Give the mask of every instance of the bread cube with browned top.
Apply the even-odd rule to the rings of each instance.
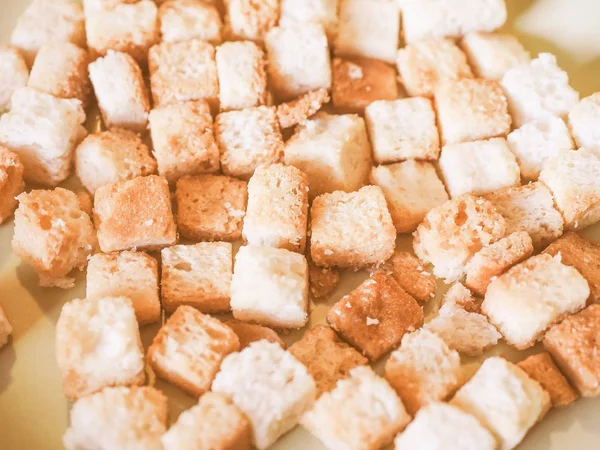
[[[303,123],[311,116],[317,113],[330,99],[329,93],[327,89],[322,88],[313,91],[309,91],[296,99],[288,102],[282,103],[277,106],[277,114],[279,123],[282,129],[290,128]]]
[[[434,297],[437,284],[435,277],[429,272],[426,271],[424,266],[419,259],[410,253],[397,250],[382,266],[374,268],[373,272],[379,270],[393,276],[397,283],[409,294],[415,298],[418,302],[425,302]]]
[[[158,20],[162,42],[174,42],[185,41],[193,39],[201,39],[210,42],[215,45],[219,44],[222,39],[222,31],[223,25],[221,17],[216,5],[199,0],[170,0],[161,4],[158,9]]]
[[[278,344],[284,349],[286,348],[286,344],[279,336],[276,331],[268,327],[256,324],[241,321],[234,319],[223,322],[233,330],[238,337],[240,342],[240,350],[241,350],[247,347],[253,342],[264,340]]]
[[[18,205],[17,196],[23,191],[25,186],[23,178],[24,167],[17,154],[8,150],[0,145],[0,225],[11,217]]]
[[[11,108],[11,98],[13,93],[16,89],[27,86],[29,75],[29,69],[21,51],[16,47],[4,45],[0,47],[0,113],[8,112]]]
[[[277,24],[279,17],[279,0],[263,0],[259,2],[252,0],[228,0],[224,2],[225,6],[225,29],[224,33],[227,39],[232,41],[243,40],[250,40],[262,43],[266,33]]]

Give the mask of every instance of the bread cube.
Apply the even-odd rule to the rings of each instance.
[[[391,276],[381,272],[377,272],[348,294],[340,299],[330,310],[327,315],[327,323],[345,340],[360,351],[372,361],[376,361],[399,344],[403,335],[416,329],[423,325],[423,311],[414,298],[405,292]]]
[[[284,349],[286,348],[286,344],[273,329],[264,326],[240,321],[238,320],[232,319],[225,321],[225,324],[234,331],[234,333],[238,336],[240,343],[240,348],[241,350],[249,346],[253,342],[264,340],[278,344]]]
[[[466,56],[454,42],[448,39],[429,39],[407,45],[398,51],[396,62],[401,81],[410,96],[419,96],[432,97],[438,85],[446,81],[473,78],[473,74],[467,62]]]
[[[338,16],[339,0],[281,0],[279,24],[283,27],[287,27],[299,23],[317,23],[323,26],[329,39],[333,40],[337,34],[339,22]]]
[[[537,340],[541,339],[549,327],[585,307],[590,291],[587,281],[577,270],[562,263],[559,255],[554,257],[547,254],[541,254],[533,257],[515,266],[497,278],[488,286],[482,310],[503,335],[508,343],[520,350],[533,346]]]
[[[175,244],[177,238],[176,227],[173,217],[167,180],[158,176],[152,175],[145,177],[138,177],[131,180],[123,181],[99,188],[96,192],[94,204],[94,218],[101,250],[105,252],[134,249],[143,250],[155,250]]]
[[[303,123],[311,116],[315,114],[320,110],[322,106],[330,101],[330,97],[327,89],[317,89],[319,90],[310,91],[294,100],[277,105],[277,114],[279,123],[282,129],[290,128]]]
[[[29,74],[29,70],[26,62],[20,50],[15,47],[9,46],[0,46],[0,113],[8,112],[11,108],[11,98],[14,91],[27,85]]]
[[[0,146],[0,225],[11,217],[18,205],[18,201],[16,197],[23,192],[25,186],[23,179],[24,168],[18,155]]]
[[[331,69],[328,43],[323,27],[317,24],[309,23],[305,24],[296,24],[285,27],[275,27],[266,34],[265,39],[268,61],[267,65],[272,91],[282,100],[291,100],[309,91],[322,88],[331,89]]]
[[[526,64],[530,62],[531,58],[530,54],[516,36],[506,33],[489,33],[473,32],[466,35],[461,41],[461,47],[466,54],[470,63],[477,77],[492,80],[501,80],[504,74],[509,70],[520,65]]]
[[[564,118],[579,100],[579,94],[569,84],[568,74],[557,65],[556,57],[549,53],[541,53],[528,64],[520,65],[506,72],[501,81],[502,86],[509,102],[509,110],[516,128],[520,127],[530,121],[545,119],[549,117],[559,117]]]
[[[570,131],[573,136],[578,148],[584,147],[589,148],[600,148],[600,133],[598,130],[597,124],[600,119],[600,92],[597,92],[583,99],[576,105],[572,108],[568,115],[569,127]]]
[[[332,294],[338,286],[340,281],[340,274],[338,269],[334,268],[324,268],[316,266],[312,261],[309,261],[309,289],[310,299],[317,300],[325,298]]]
[[[193,39],[199,39],[207,41],[215,45],[220,43],[222,39],[221,34],[223,24],[218,10],[216,6],[199,0],[170,0],[160,5],[158,12],[158,21],[163,42],[174,42],[185,41]]]
[[[167,398],[158,390],[152,387],[116,387],[104,389],[100,392],[78,400],[73,406],[70,412],[70,425],[63,437],[63,443],[67,450],[76,450],[92,446],[96,448],[141,448],[152,449],[161,448],[161,436],[166,432],[167,412]]]
[[[12,327],[4,310],[1,304],[0,307],[0,348],[5,345],[8,341],[9,337],[12,332]]]
[[[231,287],[231,306],[235,319],[252,322],[267,326],[278,328],[301,328],[308,322],[308,270],[306,258],[302,255],[288,250],[268,247],[242,246],[235,257],[234,269]]]
[[[557,407],[563,407],[569,405],[579,397],[575,390],[571,386],[565,377],[556,366],[549,353],[543,352],[531,356],[522,361],[517,364],[529,377],[539,382],[542,387],[550,394],[552,406]]]
[[[248,195],[247,182],[220,175],[200,175],[192,177],[185,177],[178,180],[175,195],[177,206],[177,223],[178,229],[182,236],[189,239],[199,241],[234,241],[241,238],[243,219],[245,215]]]
[[[209,390],[224,358],[232,352],[237,352],[240,348],[238,336],[228,327],[218,320],[202,313],[190,306],[185,305],[179,307],[169,318],[159,331],[148,350],[147,359],[149,365],[159,377],[175,385],[192,396],[199,397]]]
[[[367,184],[371,166],[371,151],[364,120],[356,115],[332,115],[325,113],[318,113],[302,125],[298,126],[295,133],[285,144],[285,164],[297,167],[308,176],[310,189],[309,194],[310,198],[338,190],[349,192],[356,191]]]
[[[158,263],[154,258],[143,252],[124,251],[120,253],[111,253],[107,254],[99,253],[92,256],[89,261],[87,273],[86,294],[88,299],[99,299],[107,297],[126,297],[131,300],[138,323],[144,325],[160,321],[161,309],[158,288]]]
[[[102,11],[115,9],[114,8],[121,4],[128,4],[135,3],[139,0],[83,0],[83,7],[86,18],[87,17]],[[158,0],[160,1],[155,1],[155,3],[160,4],[166,0]]]
[[[143,348],[135,315],[131,300],[124,297],[106,297],[102,298],[76,299],[66,303],[62,309],[56,327],[56,353],[57,363],[62,375],[64,393],[71,401],[87,396],[110,386],[142,385],[145,381]]]
[[[240,42],[226,42],[216,48],[216,62],[218,73],[220,107],[222,111],[239,110],[265,104],[267,99],[267,81],[265,65],[266,59],[264,51],[254,43],[249,41]]]
[[[12,247],[15,254],[25,262],[33,267],[39,276],[40,286],[47,287],[71,288],[74,284],[74,278],[68,276],[74,269],[83,270],[86,266],[96,244],[96,237],[93,224],[89,216],[81,210],[77,196],[73,192],[60,188],[52,190],[36,190],[20,194],[17,198],[19,205],[15,213],[15,223]]]
[[[279,0],[262,0],[259,2],[252,0],[228,0],[224,2],[226,11],[225,16],[225,34],[228,40],[250,40],[262,43],[266,33],[276,25],[279,17]]]
[[[460,282],[455,282],[450,286],[442,299],[441,306],[449,305],[453,308],[459,308],[469,312],[479,313],[481,305],[482,299],[476,299],[473,295],[473,293]],[[445,310],[450,312],[450,309]]]
[[[314,403],[316,388],[315,383],[305,367],[288,352],[284,350],[277,344],[262,340],[254,343],[240,352],[232,354],[225,358],[212,385],[212,391],[228,395],[236,406],[247,416],[251,423],[254,446],[259,449],[267,449],[281,436],[296,426],[303,414]]]
[[[328,448],[341,448],[355,450],[374,450],[379,449],[391,442],[395,434],[403,429],[410,421],[410,417],[400,400],[386,381],[375,374],[371,368],[365,366],[355,368],[349,372],[350,377],[339,381],[335,389],[322,395],[315,404],[302,418],[301,423]]]

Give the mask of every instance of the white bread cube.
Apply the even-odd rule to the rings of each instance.
[[[568,116],[570,132],[573,136],[578,148],[584,147],[587,148],[600,148],[600,131],[598,125],[600,121],[600,92],[597,92],[583,99],[571,109]]]
[[[559,117],[564,118],[579,100],[579,94],[569,84],[568,74],[557,65],[556,57],[549,53],[541,53],[528,64],[520,65],[506,72],[501,81],[509,103],[509,109],[514,125],[518,128],[530,121],[544,119],[550,117]]]
[[[12,332],[12,326],[9,321],[5,311],[0,304],[0,348],[5,345],[8,341],[9,337]]]
[[[225,8],[225,33],[227,40],[251,40],[261,44],[266,33],[276,25],[279,17],[279,0],[262,0],[258,2],[251,0],[227,0],[224,2]]]
[[[249,418],[252,429],[254,446],[259,449],[267,449],[283,434],[295,427],[306,410],[314,403],[316,388],[313,378],[308,374],[307,369],[288,352],[282,349],[278,344],[262,340],[251,344],[239,353],[234,353],[225,358],[212,385],[212,392],[227,394],[233,402]]]
[[[300,124],[305,123],[307,119],[317,113],[324,105],[330,101],[330,96],[327,89],[318,89],[306,93],[294,100],[288,102],[282,103],[277,106],[277,114],[279,123],[282,129],[290,128]]]
[[[23,178],[24,167],[17,154],[8,150],[0,145],[0,224],[4,223],[7,219],[11,217],[18,205],[17,196],[23,192],[25,185]]]
[[[56,327],[56,353],[57,363],[62,375],[64,394],[72,400],[87,396],[110,386],[141,385],[145,382],[143,349],[134,310],[131,301],[124,297],[107,297],[92,299],[78,299],[70,301],[63,306]]]
[[[294,135],[285,144],[285,164],[297,167],[308,176],[310,189],[309,194],[311,198],[338,190],[349,192],[355,191],[367,184],[372,163],[370,146],[364,120],[357,115],[332,115],[320,112],[303,124],[297,127]]]
[[[461,46],[468,58],[469,62],[473,68],[476,76],[491,80],[501,80],[504,74],[509,70],[520,65],[529,63],[531,59],[530,53],[524,47],[517,37],[511,34],[503,33],[486,33],[474,32],[466,35],[461,41]]]
[[[29,74],[29,70],[26,62],[21,52],[18,48],[10,46],[0,46],[0,113],[8,112],[11,108],[11,98],[14,91],[27,85]]]
[[[388,165],[381,165],[373,168],[371,174],[371,182],[381,188],[385,196],[392,219],[398,233],[408,233],[414,231],[430,210],[442,204],[448,200],[448,195],[431,162],[409,160],[404,162]]]
[[[268,62],[267,66],[272,90],[281,100],[290,100],[312,90],[323,88],[331,89],[331,69],[328,42],[323,27],[317,24],[309,23],[305,24],[296,24],[285,27],[275,27],[268,32],[265,38]]]
[[[517,366],[498,356],[494,356],[485,360],[472,379],[456,393],[450,404],[459,408],[472,415],[496,437],[500,450],[510,450],[517,446],[529,430],[534,425],[544,416],[551,406],[549,394],[544,390],[538,382],[531,379]]]
[[[287,27],[297,23],[317,23],[323,26],[330,41],[334,39],[337,34],[339,22],[338,13],[340,0],[281,0],[279,25],[283,27]]]
[[[590,293],[588,282],[576,269],[562,263],[559,255],[542,254],[533,257],[515,266],[494,280],[488,287],[481,310],[501,332],[509,344],[521,350],[531,347],[542,338],[546,330],[552,325],[584,308]]]
[[[215,5],[210,4],[200,0],[170,0],[160,5],[158,12],[158,20],[162,41],[167,42],[175,42],[184,41],[192,39],[199,39],[207,41],[215,45],[220,43],[222,39],[221,35],[223,24],[218,10]]]
[[[276,328],[301,328],[308,322],[308,265],[304,255],[283,249],[267,247],[243,246],[239,250],[235,258],[234,270],[231,286],[231,307],[235,318],[244,321],[249,321]]]
[[[121,4],[128,4],[135,3],[140,0],[83,0],[83,7],[86,18],[94,14],[107,10],[112,10],[117,6]],[[155,3],[159,4],[165,0],[157,1]]]
[[[302,417],[301,424],[320,440],[328,449],[369,450],[377,450],[391,442],[394,436],[410,422],[410,417],[400,400],[386,381],[375,374],[370,367],[363,366],[350,370],[350,377],[339,381],[333,391],[324,394],[316,401],[313,407]]]

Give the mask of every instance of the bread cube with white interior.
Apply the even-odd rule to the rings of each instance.
[[[114,9],[117,6],[121,4],[128,4],[135,3],[140,0],[83,0],[83,7],[86,18],[87,17],[101,11]],[[154,3],[160,4],[165,2],[165,0],[158,0]]]
[[[338,12],[340,0],[281,0],[280,11],[279,25],[286,27],[298,23],[317,23],[323,26],[330,41],[334,39],[338,31],[339,21]]]
[[[228,0],[224,2],[225,6],[225,29],[224,33],[227,40],[237,41],[238,40],[250,40],[262,43],[266,33],[276,25],[279,18],[279,0],[262,0],[259,2],[252,0]]]
[[[222,39],[222,30],[223,24],[218,10],[215,5],[199,0],[170,0],[160,5],[158,11],[158,20],[162,42],[173,42],[184,41],[192,39],[201,39],[216,45],[220,43]]]
[[[247,347],[252,343],[257,341],[264,340],[278,344],[284,349],[286,348],[286,344],[273,329],[264,326],[232,319],[223,322],[233,330],[238,337],[240,342],[240,350],[241,350]]]
[[[96,244],[96,236],[92,222],[89,216],[81,210],[77,196],[69,190],[57,188],[53,190],[35,190],[20,194],[17,198],[19,205],[15,213],[15,223],[12,247],[15,254],[25,262],[33,267],[39,276],[40,286],[67,288],[73,287],[75,279],[68,275],[75,269],[84,270]]]
[[[508,33],[487,33],[475,32],[465,35],[460,44],[467,57],[477,77],[493,80],[501,80],[504,74],[509,70],[522,64],[526,64],[530,62],[531,58],[530,54],[516,36]]]
[[[263,340],[252,344],[240,352],[232,354],[225,358],[212,385],[212,391],[230,396],[233,402],[248,418],[251,424],[254,446],[259,449],[267,449],[281,436],[296,426],[306,410],[312,406],[316,393],[315,383],[304,365],[299,362],[288,352],[284,350],[277,344]]]
[[[8,341],[9,337],[12,332],[12,326],[8,319],[8,318],[1,304],[0,305],[0,348],[5,345]]]
[[[0,145],[0,225],[11,217],[18,205],[17,196],[23,192],[25,186],[23,178],[24,167],[17,154],[8,150]]]
[[[26,86],[29,78],[29,70],[26,62],[21,52],[18,48],[11,46],[0,46],[0,113],[8,112],[11,108],[11,98],[14,91],[19,88]]]
[[[600,132],[598,126],[600,122],[600,92],[597,92],[584,98],[576,105],[572,108],[568,115],[569,129],[578,147],[595,148],[600,148]]]
[[[458,308],[463,309],[468,312],[472,312],[479,313],[481,304],[483,299],[475,298],[472,292],[461,283],[459,282],[454,282],[448,289],[444,295],[440,306],[449,305],[453,308]]]
[[[105,387],[117,386],[142,385],[145,381],[143,348],[135,315],[131,300],[124,297],[106,297],[90,299],[75,299],[65,304],[62,309],[56,327],[56,357],[58,366],[62,375],[63,389],[68,399],[73,400],[101,391]]]
[[[546,330],[554,324],[584,308],[590,293],[589,285],[583,276],[574,268],[561,263],[560,255],[541,254],[533,257],[515,266],[494,280],[488,287],[481,310],[499,330],[509,344],[520,350],[529,348],[542,338]]]
[[[288,102],[282,103],[277,106],[277,114],[279,123],[282,129],[290,128],[303,123],[310,117],[317,113],[324,105],[330,101],[329,91],[323,88],[312,91],[306,93],[294,100]]]

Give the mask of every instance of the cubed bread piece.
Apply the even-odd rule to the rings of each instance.
[[[316,391],[315,383],[305,367],[288,352],[284,350],[277,344],[263,340],[253,343],[239,353],[234,353],[225,358],[212,385],[212,391],[228,395],[236,406],[243,411],[250,421],[253,433],[253,445],[259,449],[267,449],[282,435],[296,426],[303,414],[314,402]]]
[[[316,401],[314,406],[302,417],[301,424],[322,442],[328,449],[369,450],[377,450],[391,442],[395,434],[402,430],[410,421],[410,417],[400,400],[386,381],[375,374],[371,368],[364,366],[352,369],[349,373],[350,377],[339,381],[332,391],[324,394]]]
[[[233,241],[241,239],[243,219],[245,215],[248,195],[246,182],[222,175],[201,175],[192,177],[185,177],[178,180],[175,195],[177,206],[177,226],[181,235],[189,239],[200,241]]]
[[[251,429],[249,419],[235,406],[230,398],[222,394],[207,392],[200,399],[197,405],[181,413],[178,419],[163,436],[161,441],[163,450],[200,449],[241,450],[251,450]]]
[[[520,65],[506,72],[501,81],[502,86],[509,102],[509,110],[515,127],[520,127],[526,123],[535,120],[545,119],[549,117],[559,117],[564,118],[577,103],[580,95],[569,84],[568,74],[557,65],[556,57],[549,53],[541,53],[528,64]]]
[[[222,111],[239,110],[265,104],[267,99],[267,81],[265,65],[266,59],[264,51],[254,43],[249,41],[240,42],[226,42],[216,48],[216,62],[218,73],[220,107]]]
[[[413,242],[413,246],[415,253],[420,260],[433,265],[433,274],[450,282],[458,280],[465,272],[465,265],[475,253],[484,247],[502,238],[506,231],[506,222],[489,201],[469,195],[465,195],[446,202],[430,211],[416,231]]]
[[[110,10],[114,8],[120,4],[126,4],[135,3],[139,0],[83,0],[83,7],[86,17],[105,10]],[[158,0],[154,3],[160,4],[166,0]]]
[[[258,2],[254,0],[228,0],[224,2],[226,11],[225,14],[225,33],[227,40],[250,40],[262,43],[266,33],[276,25],[279,17],[279,0],[262,0]]]
[[[222,39],[221,35],[223,24],[218,10],[215,5],[199,0],[170,0],[160,5],[158,12],[158,20],[162,41],[167,42],[174,42],[185,41],[193,39],[199,39],[207,41],[215,45],[220,43]]]
[[[18,205],[17,196],[23,192],[25,185],[23,179],[24,167],[17,154],[10,151],[0,145],[0,225],[11,217]]]
[[[152,387],[116,387],[104,389],[100,392],[78,400],[73,406],[70,412],[70,425],[63,437],[63,443],[67,450],[77,450],[90,447],[97,448],[128,448],[161,449],[161,436],[166,432],[167,412],[167,398],[158,390]]]
[[[148,349],[147,358],[148,363],[158,376],[175,385],[190,395],[198,397],[210,390],[211,384],[221,365],[224,358],[231,353],[239,350],[240,346],[238,337],[231,329],[218,320],[202,313],[190,306],[183,305],[177,308],[161,328]]]
[[[15,254],[25,262],[31,265],[38,274],[40,286],[70,288],[74,286],[74,279],[68,275],[75,269],[84,270],[96,244],[96,236],[92,222],[89,216],[81,210],[77,196],[69,190],[57,188],[53,190],[36,190],[20,194],[17,198],[19,205],[15,213],[15,223],[12,247]]]
[[[316,266],[312,261],[309,261],[309,292],[311,299],[316,300],[325,298],[335,291],[340,281],[340,274],[338,268],[325,268]]]
[[[285,166],[281,164],[259,166],[248,183],[248,205],[243,227],[243,237],[249,245],[274,247],[304,253],[306,242],[308,211],[308,180],[305,174],[293,166]]]
[[[468,58],[470,64],[473,68],[477,77],[493,80],[501,80],[504,74],[509,70],[520,65],[529,63],[531,59],[530,53],[525,49],[523,45],[515,35],[504,33],[489,33],[473,32],[466,35],[461,41],[461,46]]]
[[[158,289],[158,263],[154,258],[143,252],[124,251],[120,253],[96,254],[90,258],[87,271],[86,294],[88,299],[100,299],[106,297],[126,297],[131,300],[138,323],[142,325],[156,322],[160,320],[161,307]]]
[[[276,328],[301,328],[308,322],[308,268],[306,258],[302,255],[288,250],[268,247],[242,246],[235,257],[234,271],[231,287],[231,306],[235,319],[253,322]]]
[[[473,415],[484,426],[494,434],[499,444],[499,450],[510,450],[518,445],[530,428],[544,416],[551,406],[549,395],[538,382],[532,379],[521,369],[501,357],[494,356],[485,360],[483,364],[476,373],[456,394],[450,404],[459,408]]]
[[[406,333],[413,331],[423,325],[423,311],[414,298],[405,292],[391,276],[384,273],[379,272],[374,274],[346,296],[342,297],[330,310],[327,315],[327,322],[345,340],[360,351],[372,361],[376,361],[399,344]]]
[[[301,170],[308,176],[310,189],[309,194],[310,198],[338,190],[349,192],[355,191],[367,184],[371,167],[371,151],[364,120],[356,115],[333,115],[321,112],[297,127],[295,133],[285,144],[285,164],[295,166]]]
[[[430,210],[441,205],[448,200],[448,195],[431,162],[409,160],[404,162],[388,165],[381,165],[373,168],[371,174],[371,182],[381,188],[386,198],[388,206],[393,222],[398,233],[409,233],[415,230]]]
[[[104,297],[72,300],[63,306],[56,327],[56,353],[57,363],[62,375],[64,394],[72,400],[87,396],[110,386],[142,385],[145,381],[143,348],[135,315],[131,300],[124,297]]]
[[[482,311],[501,332],[509,344],[521,350],[531,347],[541,338],[549,327],[585,307],[590,291],[587,281],[577,270],[562,263],[559,255],[554,257],[547,254],[541,254],[533,257],[515,266],[494,280],[488,287],[482,307]]]
[[[0,303],[0,348],[5,345],[8,341],[9,337],[12,332],[12,327],[4,310]]]
[[[411,416],[415,415],[417,411],[431,403],[444,400],[455,392],[465,382],[458,352],[450,349],[442,339],[435,334],[425,329],[420,329],[403,337],[401,347],[392,353],[385,366],[385,378],[396,391]]]
[[[321,25],[310,23],[304,24],[294,24],[287,27],[275,27],[268,32],[265,39],[268,61],[267,65],[272,91],[282,100],[290,100],[312,90],[323,88],[331,89],[331,71],[329,49],[324,29]]]
[[[577,400],[579,396],[570,385],[565,377],[556,366],[549,353],[543,352],[531,356],[522,361],[517,364],[529,377],[539,382],[542,387],[550,394],[552,406],[557,407],[564,407]]]
[[[391,257],[395,248],[396,231],[382,190],[376,186],[366,186],[357,191],[349,193],[338,191],[315,198],[311,208],[311,258],[318,266],[352,268],[356,269],[381,264]]]
[[[97,230],[100,247],[103,252],[133,249],[144,250],[154,250],[175,244],[177,237],[176,227],[173,217],[168,183],[166,179],[155,175],[140,177],[104,186],[96,191],[94,203],[94,219]]]
[[[249,346],[253,342],[264,340],[278,344],[284,349],[286,348],[286,344],[273,329],[264,326],[240,321],[235,319],[225,321],[225,324],[233,330],[239,338],[241,350]]]
[[[318,89],[306,93],[294,100],[281,104],[277,106],[277,115],[281,128],[289,128],[303,123],[311,116],[318,112],[322,106],[330,101],[330,97],[327,89]]]
[[[386,261],[383,265],[375,270],[380,270],[392,275],[399,285],[410,295],[420,302],[425,302],[434,297],[437,283],[435,278],[431,273],[426,272],[421,262],[414,256],[408,252],[400,251],[395,251],[391,258]]]
[[[449,194],[453,198],[466,194],[483,195],[508,187],[520,185],[520,171],[515,157],[510,151],[505,138],[493,138],[493,139],[455,144],[450,144],[443,147],[439,162],[439,168]]]
[[[0,46],[0,113],[8,112],[11,108],[11,99],[13,92],[19,88],[26,86],[29,78],[29,70],[26,62],[20,50],[15,47],[9,46]]]
[[[408,45],[400,49],[397,54],[396,63],[400,76],[401,81],[410,96],[419,96],[432,97],[436,88],[440,83],[451,80],[459,80],[465,78],[473,78],[473,74],[467,62],[466,56],[454,42],[448,39],[430,39]]]
[[[578,148],[584,147],[589,148],[600,148],[600,131],[598,125],[600,121],[600,92],[597,92],[583,99],[571,109],[568,116],[570,132],[573,136]]]
[[[339,22],[338,18],[339,0],[281,0],[279,25],[286,27],[298,23],[317,23],[323,26],[328,36],[329,40],[333,40],[337,34]]]
[[[454,282],[448,289],[443,298],[440,306],[449,305],[453,308],[457,307],[469,312],[479,313],[481,305],[482,299],[476,299],[473,295],[473,293],[460,282]]]

